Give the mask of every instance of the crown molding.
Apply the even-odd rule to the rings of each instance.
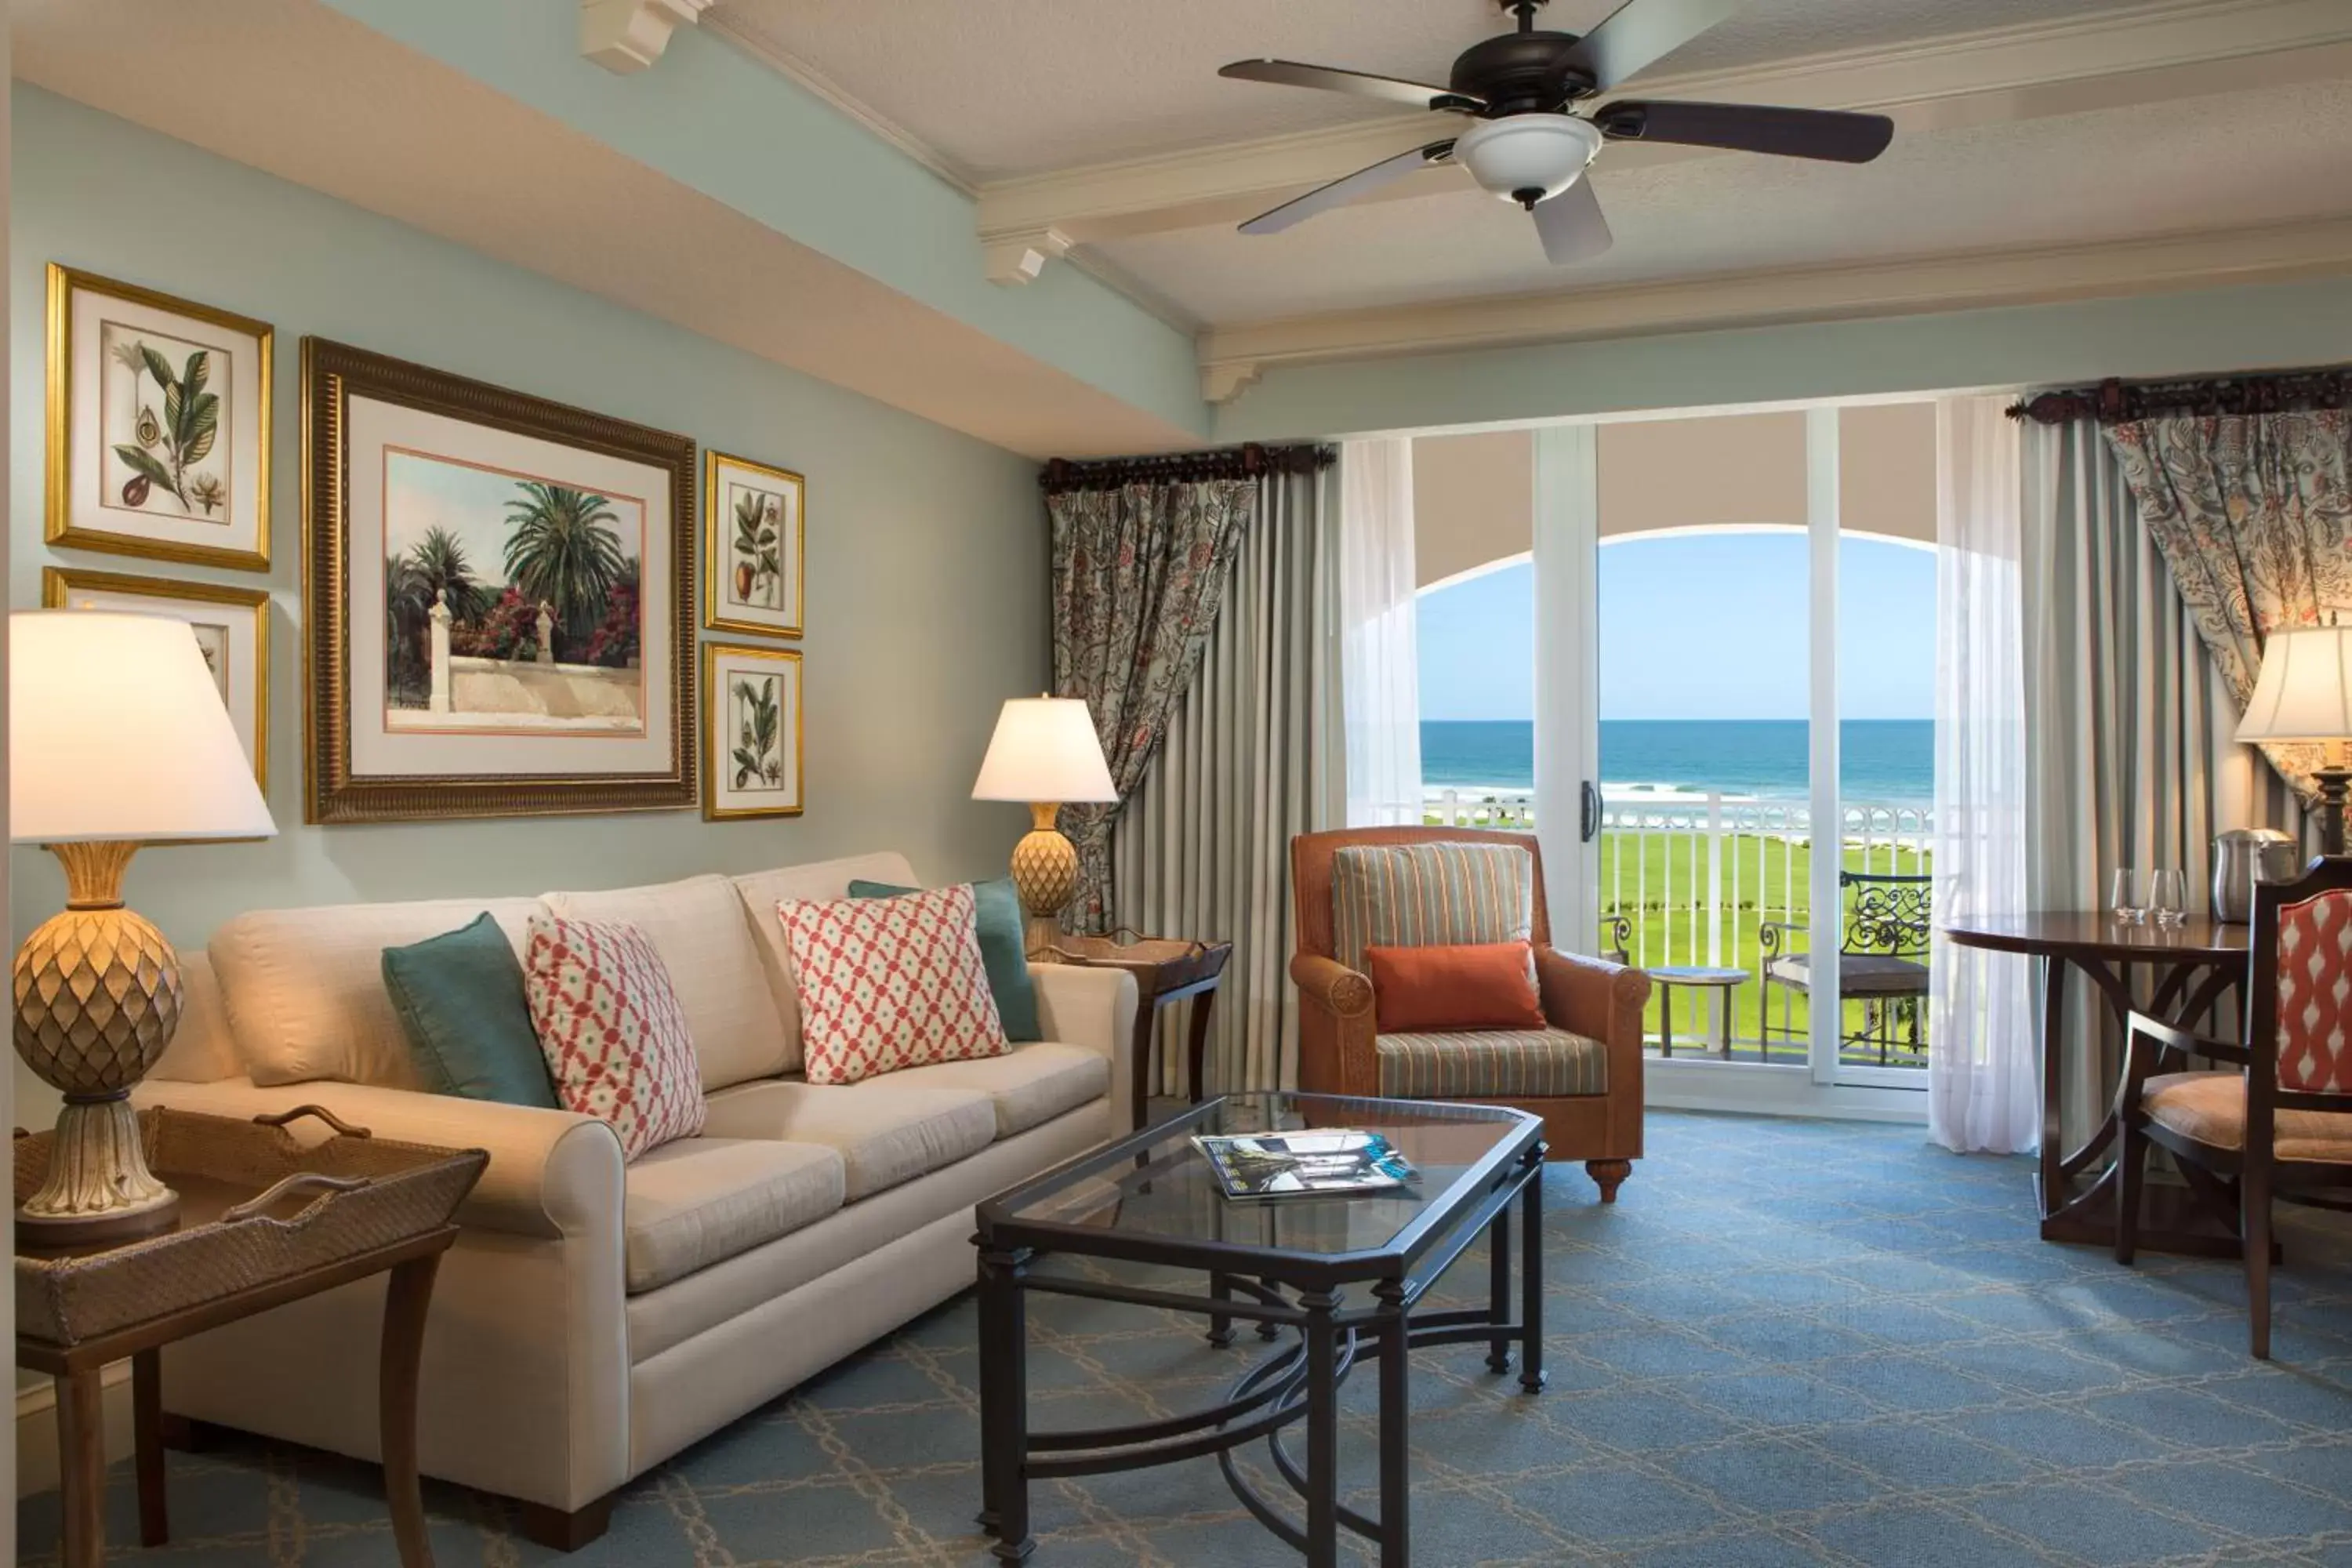
[[[1226,402],[1277,366],[1752,326],[1867,319],[2352,274],[2352,218],[2032,250],[1955,253],[1910,260],[1705,278],[1664,283],[1303,317],[1208,330],[1197,339],[1205,398]]]
[[[1728,71],[1644,77],[1640,95],[1886,111],[1903,132],[1937,130],[2075,113],[2352,74],[2352,6],[2340,0],[2161,0],[2129,9],[1948,37],[1889,48],[1844,50]],[[1077,247],[1106,240],[1241,220],[1288,196],[1393,154],[1430,136],[1429,116],[1410,114],[983,184],[977,192],[982,239],[1052,230]],[[1616,143],[1605,154],[1618,169],[1726,154],[1709,150]],[[1371,199],[1400,201],[1444,188],[1453,174],[1430,170],[1393,183]]]
[[[578,48],[583,58],[616,74],[632,74],[652,66],[662,57],[677,25],[695,26],[715,0],[579,0]]]
[[[853,95],[812,63],[723,8],[708,18],[706,29],[802,88],[857,125],[968,196],[977,195],[980,184],[971,170]]]

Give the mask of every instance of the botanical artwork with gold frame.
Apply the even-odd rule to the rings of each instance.
[[[713,450],[705,451],[704,493],[705,628],[755,635],[798,638],[803,631],[805,589],[803,570],[805,482],[801,474]]]
[[[269,596],[264,589],[48,566],[43,569],[43,602],[46,607],[161,616],[190,625],[266,797],[268,788],[268,728],[269,703]]]
[[[269,479],[274,333],[268,323],[53,263],[47,268],[46,539],[53,544],[192,564],[266,571],[270,560]]]
[[[774,647],[706,642],[701,648],[704,702],[703,818],[712,821],[800,816],[804,808],[803,772],[804,733],[801,652]]]
[[[694,444],[691,439],[317,338],[302,339],[304,423],[306,820],[319,824],[682,808],[697,802],[693,643]]]

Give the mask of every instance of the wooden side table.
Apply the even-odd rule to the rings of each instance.
[[[1114,937],[1064,937],[1039,957],[1053,962],[1124,969],[1135,976],[1139,991],[1131,1052],[1131,1131],[1140,1131],[1146,1125],[1153,1043],[1160,1010],[1175,1002],[1193,998],[1187,1047],[1192,1101],[1202,1102],[1203,1058],[1213,998],[1233,950],[1231,942],[1209,942],[1149,938],[1122,941]]]
[[[457,1239],[458,1226],[447,1225],[390,1246],[253,1287],[66,1347],[18,1336],[16,1363],[55,1378],[61,1490],[61,1568],[99,1568],[106,1557],[103,1516],[106,1469],[100,1373],[105,1364],[126,1358],[132,1360],[135,1465],[142,1546],[155,1547],[168,1542],[162,1435],[161,1348],[164,1345],[379,1272],[390,1274],[380,1348],[380,1428],[386,1493],[402,1568],[431,1568],[432,1559],[423,1511],[415,1431],[419,1356],[433,1284],[441,1255]]]

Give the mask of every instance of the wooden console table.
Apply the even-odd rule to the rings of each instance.
[[[2168,1023],[2191,1026],[2244,978],[2251,928],[2195,916],[2180,927],[2126,924],[2096,911],[2058,911],[1972,921],[1943,928],[1957,946],[2019,954],[2042,960],[2042,1118],[2039,1180],[2041,1235],[2045,1240],[2114,1245],[2117,1176],[2110,1152],[2117,1145],[2119,1124],[2115,1100],[2121,1060],[2101,1059],[2096,1073],[2105,1115],[2085,1142],[2070,1152],[2063,1149],[2062,1124],[2066,1074],[2065,976],[2070,967],[2087,978],[2122,1022],[2136,1008]],[[2233,1229],[2205,1194],[2193,1189],[2148,1188],[2140,1245],[2158,1250],[2235,1258],[2242,1252]],[[2153,971],[2154,984],[2145,1001],[2135,1002],[2131,984],[2136,968]],[[2074,1049],[2094,1050],[2094,1042],[2079,1041]]]
[[[1210,942],[1146,938],[1122,942],[1113,937],[1065,937],[1040,957],[1077,965],[1122,968],[1136,977],[1139,993],[1131,1050],[1131,1131],[1140,1131],[1147,1123],[1153,1040],[1160,1010],[1181,999],[1193,998],[1188,1034],[1188,1065],[1192,1103],[1202,1103],[1203,1058],[1213,1003],[1234,947],[1230,942]]]

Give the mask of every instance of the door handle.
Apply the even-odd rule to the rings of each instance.
[[[1591,781],[1580,781],[1580,841],[1590,843],[1597,837],[1602,825],[1602,801],[1601,794]]]

